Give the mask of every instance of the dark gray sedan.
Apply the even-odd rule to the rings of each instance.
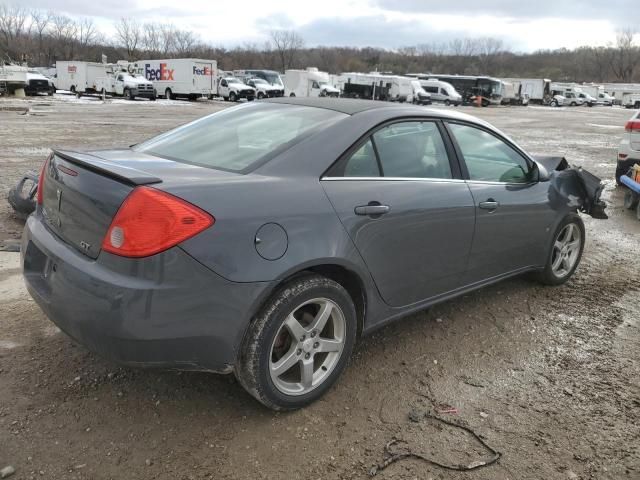
[[[233,373],[257,400],[274,409],[294,409],[308,404],[327,391],[343,371],[358,337],[407,314],[502,279],[532,271],[547,285],[565,283],[579,265],[586,233],[577,211],[603,217],[599,180],[557,158],[533,158],[489,124],[464,114],[373,101],[283,98],[242,105],[210,115],[131,148],[84,152],[54,151],[45,162],[40,178],[37,210],[27,221],[22,242],[22,257],[27,289],[51,320],[70,336],[98,353],[125,364]]]

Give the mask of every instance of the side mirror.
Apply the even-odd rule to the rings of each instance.
[[[533,181],[541,182],[545,182],[550,180],[550,175],[546,168],[542,165],[535,161],[531,170],[531,177]]]

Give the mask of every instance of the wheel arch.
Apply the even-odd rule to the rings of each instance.
[[[276,280],[262,294],[251,309],[251,313],[241,338],[237,345],[237,355],[241,354],[241,346],[254,321],[256,316],[273,295],[284,285],[293,279],[314,274],[326,277],[340,284],[347,292],[352,299],[356,310],[357,322],[357,339],[361,336],[365,323],[368,302],[367,289],[361,274],[356,267],[341,262],[333,261],[318,261],[314,263],[299,266],[286,272]]]

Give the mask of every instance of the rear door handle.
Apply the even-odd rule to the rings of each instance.
[[[487,210],[496,210],[499,206],[499,202],[496,201],[492,199],[488,199],[487,201],[481,202],[479,204],[479,208]]]
[[[385,214],[390,211],[390,207],[387,205],[382,205],[376,204],[378,205],[372,205],[356,206],[354,210],[356,215],[373,216],[377,216]]]

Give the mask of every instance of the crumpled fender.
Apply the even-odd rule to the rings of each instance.
[[[550,175],[549,199],[552,206],[559,208],[565,206],[587,214],[598,219],[608,219],[608,215],[605,213],[606,203],[600,199],[604,186],[599,178],[581,167],[572,167],[564,157],[539,156],[533,158],[546,168]]]

